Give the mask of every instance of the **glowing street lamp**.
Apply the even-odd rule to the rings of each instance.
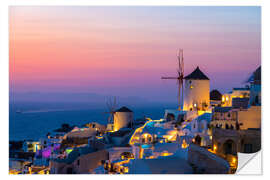
[[[213,147],[214,152],[216,152],[217,148],[217,146],[215,144]]]

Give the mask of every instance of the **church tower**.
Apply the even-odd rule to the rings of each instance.
[[[194,110],[201,111],[205,111],[209,109],[210,105],[210,81],[208,77],[197,67],[193,72],[185,77],[183,78],[185,79],[184,84],[184,97],[183,110],[188,111],[196,111]]]

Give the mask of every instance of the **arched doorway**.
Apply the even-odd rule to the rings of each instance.
[[[201,145],[201,141],[202,139],[198,134],[195,138],[195,142],[194,143],[198,145]]]
[[[141,138],[142,138],[142,143],[144,144],[148,144],[152,143],[153,140],[151,135],[147,133],[144,133]]]
[[[225,155],[230,154],[236,154],[236,145],[234,141],[230,139],[226,141],[225,142],[223,145],[223,150],[224,154],[227,154]]]

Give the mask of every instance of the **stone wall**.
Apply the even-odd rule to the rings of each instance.
[[[225,160],[212,153],[205,149],[201,147],[194,144],[190,144],[188,152],[188,161],[191,165],[193,167],[194,173],[211,174],[227,174],[229,171],[229,163]]]
[[[121,158],[121,154],[124,152],[129,152],[133,154],[132,147],[113,147],[109,149],[108,148],[109,156],[109,160],[112,161],[117,160]]]
[[[96,168],[101,165],[101,161],[103,160],[107,160],[109,155],[108,156],[108,151],[104,150],[99,150],[101,151],[98,151],[80,156],[73,162],[71,163],[70,164],[61,162],[53,161],[50,162],[50,169],[51,169],[50,173],[53,174],[86,174],[90,173]]]
[[[90,173],[96,168],[101,165],[102,165],[101,162],[103,160],[107,160],[109,155],[108,156],[108,151],[104,150],[100,150],[100,151],[95,152],[84,155],[83,155],[79,157],[72,163],[74,168],[74,173],[77,174],[86,174]]]
[[[240,123],[240,129],[243,130],[247,130],[249,128],[261,128],[261,106],[251,106],[250,108],[244,111],[238,111],[238,123]]]
[[[213,137],[212,138],[212,142],[213,146],[216,146],[216,152],[221,155],[225,155],[226,154],[224,150],[224,144],[229,141],[233,142],[232,150],[232,154],[236,155],[238,151],[239,152],[244,153],[245,149],[244,150],[245,145],[249,144],[252,146],[251,153],[253,153],[258,152],[261,148],[261,131],[259,130],[234,130],[218,129],[214,128],[212,132]]]

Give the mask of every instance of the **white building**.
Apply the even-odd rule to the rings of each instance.
[[[201,111],[206,111],[209,109],[210,105],[210,81],[208,77],[197,67],[193,72],[185,77],[184,90],[184,99],[183,110],[186,111],[192,111],[196,110]]]
[[[233,88],[233,90],[231,92],[223,94],[222,99],[222,106],[228,107],[232,106],[233,102],[233,99],[236,98],[249,98],[250,94],[250,92],[249,88]]]
[[[235,110],[231,107],[215,107],[213,110],[212,122],[211,123],[212,126],[217,128],[228,129],[237,129],[237,111],[239,110]]]
[[[114,114],[114,125],[113,130],[116,131],[117,131],[122,128],[129,127],[127,126],[132,125],[134,117],[133,112],[134,111],[132,111],[126,107],[121,107],[120,109],[116,110],[116,112]]]
[[[185,132],[185,134],[193,138],[195,138],[197,135],[201,139],[199,144],[202,146],[207,146],[211,144],[211,139],[209,138],[210,132],[209,133],[209,128],[211,121],[212,117],[212,113],[205,113],[195,118],[190,122],[185,125],[183,125],[183,132]]]

